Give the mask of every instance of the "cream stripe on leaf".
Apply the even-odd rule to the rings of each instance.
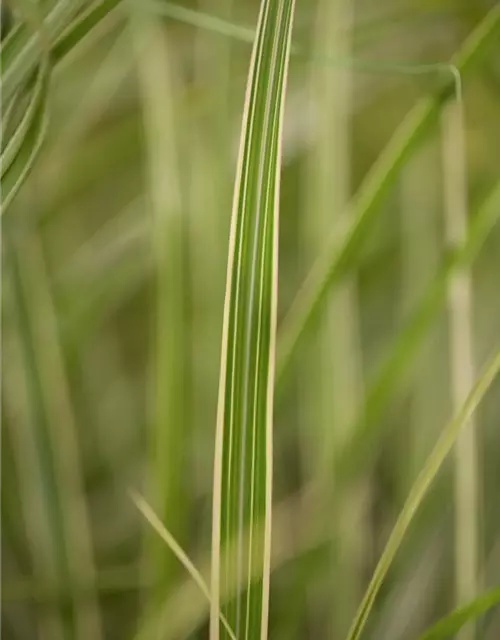
[[[294,5],[293,0],[263,0],[261,7],[248,78],[234,196],[229,249],[224,317],[214,469],[214,489],[213,510],[211,639],[227,638],[227,633],[220,623],[219,607],[238,639],[267,638],[270,559],[272,462],[272,403],[273,399],[277,293],[277,250],[279,179],[281,148],[281,130]],[[242,575],[256,575],[260,578],[248,582],[233,601],[220,604],[220,595],[230,583],[241,584]],[[221,566],[221,546],[234,540],[235,553]],[[257,543],[252,530],[263,523],[265,530],[263,543]],[[251,531],[248,537],[243,535],[245,530]]]

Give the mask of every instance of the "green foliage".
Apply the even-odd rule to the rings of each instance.
[[[380,0],[347,16],[345,2],[297,3],[295,21],[293,0],[263,0],[258,20],[256,2],[135,0],[11,0],[12,24],[1,33],[2,107],[1,179],[3,223],[2,326],[2,633],[9,638],[83,639],[90,638],[201,638],[276,639],[344,637],[368,574],[376,568],[348,637],[411,640],[452,607],[459,607],[419,637],[426,640],[464,633],[488,640],[498,637],[497,588],[464,605],[463,594],[489,588],[498,575],[498,396],[493,378],[500,364],[496,355],[463,403],[449,393],[464,364],[448,346],[452,323],[467,316],[471,356],[467,376],[498,348],[499,304],[498,64],[493,52],[500,29],[500,8],[496,2],[487,13],[454,0],[438,13],[433,3]],[[478,488],[471,527],[480,537],[460,548],[475,556],[474,575],[458,597],[454,576],[466,557],[445,553],[462,531],[448,520],[448,507],[469,504],[466,487],[452,489],[443,462],[473,414],[478,463],[471,476]],[[449,119],[457,88],[463,89],[464,121],[444,142],[449,155],[412,164],[423,143],[439,143],[438,118]],[[459,242],[446,239],[444,210],[452,217],[470,208]],[[471,307],[450,307],[450,288],[466,274]],[[140,489],[144,497],[131,502],[128,488]],[[400,197],[401,176],[413,186]],[[455,160],[464,164],[461,178],[453,174]],[[442,413],[455,416],[442,431]],[[421,371],[436,373],[424,385]],[[454,145],[464,135],[465,153]]]
[[[457,609],[441,620],[436,623],[419,637],[419,640],[440,640],[451,637],[455,634],[468,622],[483,614],[493,607],[500,603],[500,588],[494,588],[481,595],[466,605]]]
[[[274,2],[265,0],[262,4],[249,73],[240,143],[230,237],[222,345],[222,355],[214,469],[211,638],[219,638],[219,614],[220,590],[234,582],[241,586],[244,573],[249,576],[241,595],[222,609],[237,638],[254,639],[267,637],[270,567],[273,436],[274,349],[276,328],[277,296],[279,172],[281,156],[281,134],[287,71],[292,29],[294,2],[289,0]],[[223,566],[220,560],[220,546],[236,539],[234,556]],[[254,529],[263,522],[265,534],[261,545],[257,544]],[[259,567],[257,580],[251,581],[254,566]],[[249,528],[248,541],[243,532]]]

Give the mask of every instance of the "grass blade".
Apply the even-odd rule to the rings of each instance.
[[[43,35],[39,32],[33,33],[31,27],[28,23],[21,23],[13,30],[2,44],[0,56],[2,72],[2,94],[1,103],[3,108],[10,102],[19,86],[23,86],[27,82],[37,64],[42,38],[50,42],[63,30],[77,12],[83,0],[59,0],[43,18]]]
[[[60,61],[77,45],[119,5],[121,4],[122,0],[100,0],[92,5],[86,10],[77,16],[65,29],[54,43],[51,50],[51,58],[55,63]]]
[[[31,96],[24,114],[14,131],[5,144],[0,160],[2,177],[9,168],[20,150],[20,149],[43,98],[44,89],[47,81],[49,71],[47,63],[43,62],[39,67]]]
[[[57,578],[72,600],[75,591],[80,585],[88,589],[88,597],[84,603],[73,606],[67,622],[71,637],[82,640],[91,637],[98,640],[102,637],[100,614],[95,593],[95,571],[90,530],[84,491],[75,421],[54,308],[47,277],[44,257],[39,238],[32,232],[14,233],[9,229],[7,263],[12,280],[13,306],[18,327],[27,387],[29,391],[29,410],[38,459],[44,482],[44,503],[50,528],[50,539],[58,574]]]
[[[276,381],[280,385],[298,342],[306,329],[325,301],[330,287],[341,277],[359,250],[383,199],[394,182],[406,160],[418,146],[437,117],[444,102],[449,98],[454,86],[451,82],[435,97],[425,99],[417,104],[407,116],[367,176],[352,204],[352,217],[345,218],[350,224],[341,224],[333,232],[330,244],[317,260],[281,327],[278,344]],[[461,75],[465,75],[474,65],[500,31],[500,5],[496,5],[466,40],[461,50],[451,61]]]
[[[272,424],[277,286],[278,207],[282,125],[286,79],[290,49],[294,0],[264,1],[261,8],[248,79],[233,204],[225,301],[214,469],[213,521],[210,636],[212,640],[218,640],[221,631],[219,617],[221,586],[242,574],[245,566],[252,566],[257,559],[261,568],[261,580],[251,585],[222,611],[238,638],[264,640],[267,636],[270,560],[272,472]],[[239,539],[236,565],[220,567],[221,545],[235,536]],[[260,521],[264,522],[265,533],[263,543],[258,549],[252,539],[253,527]],[[248,524],[250,528],[250,541],[243,545],[243,529]]]
[[[2,212],[6,212],[15,196],[30,172],[44,140],[48,122],[48,92],[50,80],[51,64],[58,62],[74,47],[103,19],[116,7],[121,0],[101,0],[71,21],[80,4],[63,0],[55,5],[43,20],[43,32],[33,34],[30,30],[31,25],[22,23],[12,31],[2,45],[1,52],[2,82],[2,108],[12,103],[19,88],[26,85],[32,93],[25,113],[15,131],[2,151]],[[48,60],[43,60],[39,67],[33,86],[29,76],[35,69],[39,55],[38,49],[41,45],[50,48],[50,65]],[[58,38],[54,45],[50,44],[52,38]]]
[[[149,436],[149,467],[148,488],[152,495],[151,501],[159,517],[178,540],[184,543],[186,515],[186,455],[189,440],[186,420],[185,331],[186,324],[185,305],[183,238],[184,233],[180,178],[176,159],[175,106],[173,97],[176,93],[169,46],[159,23],[138,12],[131,15],[131,24],[137,56],[138,74],[143,103],[143,116],[147,148],[147,169],[153,222],[151,239],[155,257],[156,307],[154,316],[153,399],[152,427]],[[149,536],[149,529],[145,548],[149,564],[158,586],[152,598],[156,604],[162,601],[170,588],[178,568],[170,553],[156,536]]]
[[[490,609],[500,604],[500,587],[496,587],[482,594],[467,604],[457,609],[436,623],[419,637],[418,640],[443,640],[451,637],[458,633],[465,624],[475,619],[485,613]]]
[[[48,111],[47,104],[50,74],[48,64],[43,62],[40,66],[38,75],[26,113],[2,154],[2,175],[1,179],[2,197],[2,213],[6,212],[20,188],[32,169],[42,145],[48,123]]]
[[[186,569],[198,587],[209,603],[211,603],[211,597],[208,586],[203,577],[171,533],[167,530],[152,509],[142,497],[134,492],[131,495],[132,500],[140,512],[168,547],[172,553]],[[227,621],[220,613],[219,617],[227,632],[231,640],[237,640]]]
[[[471,417],[471,424],[458,437],[455,453],[455,579],[456,601],[458,605],[473,598],[478,592],[479,514],[479,493],[477,432]],[[463,244],[467,235],[467,189],[464,106],[461,100],[456,100],[448,104],[442,115],[445,228],[448,244],[452,249]],[[450,279],[448,293],[450,344],[449,348],[452,404],[455,409],[463,403],[474,377],[473,333],[472,316],[472,278],[469,270],[463,267]],[[473,640],[475,636],[474,625],[467,625],[459,634],[460,640]]]
[[[374,381],[370,386],[356,426],[352,431],[354,435],[340,454],[338,465],[339,478],[347,477],[353,469],[361,469],[367,453],[376,444],[375,439],[381,435],[376,429],[376,422],[395,388],[400,382],[405,369],[446,298],[449,279],[458,271],[469,266],[473,262],[491,230],[500,218],[500,182],[473,218],[466,240],[463,245],[449,253],[440,270],[433,279],[407,323],[395,341],[389,353],[381,365]]]
[[[409,526],[415,514],[447,456],[453,447],[461,431],[468,423],[475,410],[488,390],[491,384],[500,370],[500,349],[484,369],[460,410],[444,429],[415,482],[394,527],[376,568],[372,579],[349,632],[348,640],[358,640],[363,630],[377,594],[379,590]]]

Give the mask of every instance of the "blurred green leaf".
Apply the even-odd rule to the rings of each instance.
[[[426,136],[429,128],[435,121],[443,105],[455,88],[455,82],[451,80],[437,96],[425,99],[417,104],[406,117],[364,180],[350,208],[351,215],[342,220],[333,231],[329,245],[316,261],[280,329],[277,360],[277,384],[280,385],[299,341],[312,320],[322,307],[330,288],[348,268],[358,253],[376,217],[380,205],[408,158]],[[500,32],[500,5],[496,5],[469,36],[458,53],[450,61],[463,76],[471,70]]]
[[[103,20],[119,5],[121,4],[122,0],[100,0],[92,5],[85,11],[69,24],[53,45],[51,52],[52,57],[56,62],[59,61],[75,47]]]
[[[26,137],[31,125],[42,102],[48,81],[49,68],[47,63],[42,62],[37,71],[36,78],[27,107],[20,121],[11,136],[8,136],[7,142],[2,140],[4,145],[0,159],[2,177],[9,168],[15,159]],[[21,106],[16,104],[16,107]]]
[[[34,34],[30,24],[21,22],[14,28],[2,44],[0,55],[2,86],[2,109],[9,103],[17,89],[25,84],[29,79],[38,62],[39,52],[45,39],[50,43],[55,38],[63,31],[76,13],[82,3],[82,0],[59,0],[43,17],[43,34],[38,31]]]
[[[495,188],[473,217],[467,237],[463,245],[448,253],[440,269],[428,286],[419,302],[395,340],[379,368],[374,381],[369,387],[361,412],[352,431],[353,437],[338,454],[338,477],[347,479],[363,467],[368,452],[372,450],[381,434],[377,429],[377,421],[397,387],[401,382],[405,368],[410,364],[420,344],[445,301],[449,280],[455,273],[471,265],[500,217],[500,182]]]
[[[418,640],[443,640],[453,636],[468,622],[482,615],[492,608],[500,604],[500,588],[497,587],[485,592],[469,603],[457,609],[436,623],[421,635]]]
[[[3,145],[1,161],[2,167],[2,210],[5,212],[31,170],[42,145],[46,133],[48,118],[48,93],[52,63],[57,62],[75,46],[118,4],[121,0],[106,0],[96,3],[71,22],[71,19],[78,10],[79,3],[72,0],[61,0],[44,16],[42,24],[35,21],[35,26],[40,27],[32,34],[32,25],[27,23],[19,23],[2,43],[0,56],[1,68],[2,108],[16,107],[16,92],[22,93],[26,88],[30,93],[28,105],[14,132]],[[34,82],[30,79],[38,63]],[[42,63],[38,62],[40,48],[42,52]],[[59,38],[52,48],[51,41],[55,38]]]
[[[4,149],[0,160],[2,167],[1,187],[2,191],[2,213],[6,212],[15,196],[33,167],[43,142],[48,122],[48,109],[47,105],[50,76],[49,66],[47,62],[41,62],[36,81],[24,116]]]
[[[38,496],[37,511],[30,514],[27,524],[33,547],[32,552],[35,564],[50,587],[63,588],[72,593],[73,585],[84,585],[89,589],[85,606],[77,605],[72,596],[69,610],[60,609],[65,638],[84,640],[89,637],[100,639],[102,632],[99,608],[95,594],[95,569],[76,427],[53,306],[42,248],[38,236],[28,232],[13,232],[12,227],[8,229],[7,260],[8,274],[12,280],[13,302],[17,336],[20,346],[22,370],[25,378],[27,407],[23,407],[23,413],[29,413],[27,444],[34,449],[30,457],[28,446],[19,453],[29,460],[36,470],[33,475],[22,468],[27,504],[37,504],[29,495]],[[44,539],[45,526],[49,532],[48,541]]]
[[[348,640],[359,640],[380,588],[415,514],[447,456],[453,447],[460,432],[473,414],[500,370],[500,349],[496,354],[486,366],[470,392],[463,406],[443,430],[411,489],[408,497],[402,509],[382,554],[348,635]]]
[[[186,387],[185,334],[188,320],[185,313],[184,242],[183,212],[180,181],[176,160],[178,140],[175,125],[178,108],[175,101],[176,85],[173,75],[169,45],[159,23],[138,11],[131,14],[131,27],[136,50],[138,75],[143,103],[143,118],[146,137],[146,153],[148,188],[152,211],[151,240],[155,261],[156,306],[154,317],[154,341],[152,353],[153,379],[151,426],[148,445],[149,459],[147,483],[152,505],[159,516],[179,542],[184,542],[188,511],[186,503],[187,488],[185,479],[189,436],[189,426],[185,418],[189,395]],[[177,566],[170,552],[156,535],[152,537],[148,529],[146,552],[158,591],[150,596],[156,604],[160,603],[171,589]]]

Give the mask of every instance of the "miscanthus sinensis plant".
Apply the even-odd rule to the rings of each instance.
[[[493,111],[496,69],[491,50],[500,32],[500,9],[496,5],[470,24],[455,53],[432,64],[369,57],[374,17],[359,17],[347,1],[264,0],[239,6],[227,0],[200,2],[196,8],[155,0],[14,0],[2,6],[3,364],[2,527],[5,562],[2,576],[5,637],[262,639],[273,638],[494,638],[498,632],[495,533],[499,524],[489,493],[495,491],[495,420],[500,410],[492,392],[477,412],[500,367],[494,291],[498,267],[499,167],[475,138],[470,143],[469,108],[488,120],[486,139],[499,135]],[[399,101],[399,80],[430,78],[429,94],[391,114],[384,91]],[[398,78],[394,89],[382,89],[383,108],[378,110],[370,82]],[[380,25],[397,29],[398,21],[389,11]],[[384,148],[376,121],[391,131]],[[407,28],[420,33],[416,17],[408,13]],[[393,323],[392,334],[371,325]],[[449,559],[442,549],[454,541]]]

